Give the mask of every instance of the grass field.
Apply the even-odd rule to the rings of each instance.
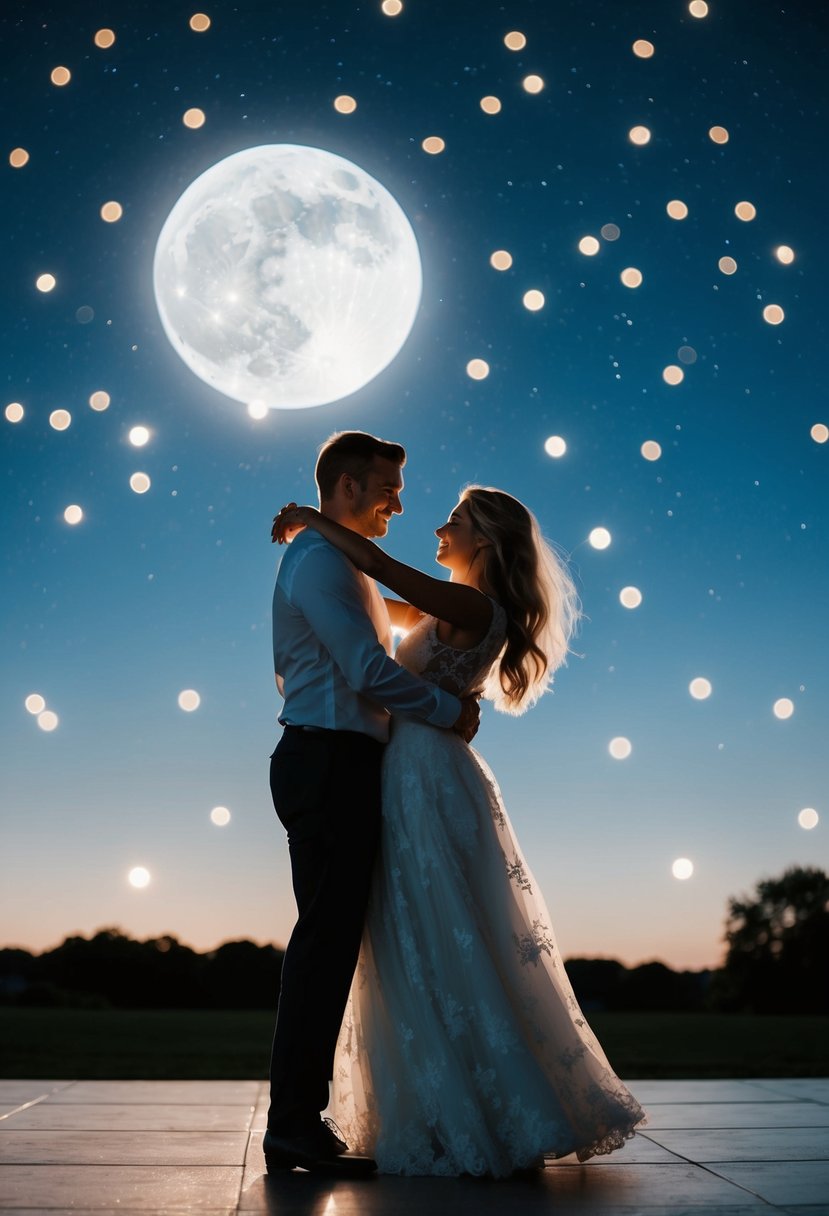
[[[267,1012],[137,1011],[18,1008],[0,1008],[0,1076],[7,1078],[56,1079],[256,1079],[266,1077],[274,1016]],[[592,1014],[589,1020],[616,1070],[622,1077],[667,1078],[810,1076],[829,1076],[829,1018],[690,1014]]]

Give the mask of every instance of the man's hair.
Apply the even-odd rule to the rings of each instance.
[[[366,486],[367,477],[376,456],[391,461],[402,467],[406,461],[406,450],[399,444],[382,440],[370,434],[357,431],[353,432],[335,432],[321,446],[315,469],[315,478],[319,489],[321,502],[330,499],[333,495],[340,477],[346,473],[356,480],[363,490]]]

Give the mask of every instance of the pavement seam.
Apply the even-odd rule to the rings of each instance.
[[[52,1091],[39,1096],[23,1104],[8,1112],[4,1115],[0,1116],[0,1121],[7,1119],[23,1111],[41,1103],[47,1099]]]

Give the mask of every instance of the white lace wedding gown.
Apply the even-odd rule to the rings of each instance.
[[[522,856],[491,771],[478,754],[453,733],[408,719],[396,719],[383,761],[383,835],[361,952],[337,1049],[330,1111],[353,1150],[374,1155],[380,1172],[413,1175],[487,1175],[501,1178],[545,1155],[559,1157],[575,1152],[580,1161],[621,1147],[645,1113],[615,1074],[579,1008],[556,946],[545,902]],[[505,613],[496,603],[492,624],[484,640],[472,650],[456,651],[437,640],[435,618],[423,618],[400,644],[396,659],[423,678],[460,693],[479,688],[504,643]]]

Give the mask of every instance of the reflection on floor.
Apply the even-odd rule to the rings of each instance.
[[[628,1085],[649,1113],[649,1125],[620,1151],[582,1166],[572,1160],[557,1161],[535,1176],[505,1181],[375,1178],[359,1181],[324,1179],[299,1171],[270,1178],[265,1172],[261,1146],[266,1110],[266,1086],[260,1081],[0,1081],[0,1212],[5,1213],[154,1213],[193,1211],[205,1213],[265,1212],[280,1216],[483,1216],[493,1213],[623,1216],[753,1216],[774,1211],[803,1216],[829,1216],[829,1079],[629,1081]]]

